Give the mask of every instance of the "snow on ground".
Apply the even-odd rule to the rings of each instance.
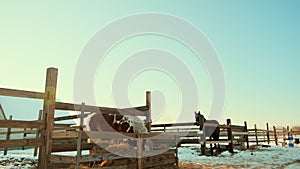
[[[3,155],[3,151],[0,151],[0,169],[31,169],[36,167],[37,165],[37,157],[33,157],[33,149],[27,149],[25,150],[10,150],[8,151],[8,155],[4,156]]]
[[[200,152],[200,147],[182,147],[178,149],[179,161],[182,163],[188,163],[199,164],[205,166],[212,169],[227,168],[231,168],[260,169],[268,169],[272,168],[287,169],[300,169],[300,145],[296,145],[294,148],[277,146],[265,147],[258,146],[256,149],[243,151],[235,150],[236,153],[232,154],[227,151],[222,153],[218,156],[199,156]],[[34,168],[37,164],[37,157],[33,157],[33,150],[9,150],[7,156],[3,156],[3,151],[0,151],[0,169],[29,169]]]
[[[179,148],[179,156],[180,162],[197,164],[214,166],[212,167],[217,168],[221,166],[225,166],[233,168],[266,169],[274,168],[291,169],[300,169],[300,150],[299,145],[295,145],[298,146],[293,148],[287,147],[272,146],[270,147],[258,147],[254,150],[250,150],[242,151],[235,150],[236,153],[232,154],[227,151],[222,153],[218,156],[199,156],[200,152],[200,147],[185,147]]]

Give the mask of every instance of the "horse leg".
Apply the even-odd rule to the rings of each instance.
[[[214,149],[212,145],[212,142],[210,145],[211,156],[213,156],[213,149]],[[210,137],[211,142],[212,141],[212,137]]]

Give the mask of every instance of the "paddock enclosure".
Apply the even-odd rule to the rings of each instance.
[[[269,128],[268,123],[265,129],[250,128],[245,121],[243,125],[232,125],[229,118],[225,124],[219,124],[221,131],[219,140],[214,140],[204,139],[196,123],[152,124],[151,117],[151,92],[146,92],[145,105],[121,109],[87,105],[84,103],[79,104],[58,102],[56,95],[58,71],[56,68],[48,68],[46,76],[45,90],[41,92],[2,88],[0,88],[0,95],[5,96],[43,100],[43,109],[37,112],[38,116],[36,120],[27,121],[14,119],[12,116],[6,117],[3,109],[0,104],[0,149],[4,151],[5,156],[10,149],[19,149],[34,148],[33,156],[38,156],[38,169],[51,168],[98,168],[111,169],[135,168],[139,169],[144,168],[177,168],[178,162],[177,146],[198,145],[201,149],[202,154],[212,155],[225,150],[232,152],[234,148],[247,149],[251,143],[258,144],[265,142],[279,144],[285,141],[286,136],[296,135],[300,133],[299,128],[288,129],[275,127]],[[85,122],[92,113],[129,115],[142,117],[149,133],[137,133],[94,131],[89,131]],[[145,150],[142,144],[146,141],[151,142],[151,149]],[[58,111],[63,111],[74,112],[74,115],[59,115]],[[77,124],[70,124],[66,121],[76,119]],[[17,138],[14,135],[22,135]]]
[[[151,131],[151,93],[146,91],[146,100],[144,106],[127,108],[122,109],[85,105],[84,103],[80,104],[65,103],[56,101],[56,95],[58,71],[56,68],[48,68],[46,76],[45,91],[43,92],[30,91],[2,88],[0,88],[0,95],[5,96],[17,97],[43,100],[43,110],[39,111],[39,116],[37,120],[25,121],[9,119],[0,119],[0,127],[6,131],[0,133],[6,135],[6,138],[0,142],[0,149],[4,149],[5,154],[10,148],[36,148],[34,155],[38,156],[38,169],[51,168],[84,168],[88,166],[92,168],[99,168],[98,162],[103,161],[107,164],[100,168],[154,168],[160,166],[171,167],[175,167],[177,163],[177,152],[176,147],[154,147],[147,152],[143,150],[142,143],[144,139],[159,140],[176,140],[176,135],[167,134],[161,135],[149,133],[148,134],[134,133],[105,132],[99,131],[85,131],[84,119],[91,113],[113,114],[121,112],[124,115],[142,116],[145,117],[145,124],[149,131]],[[114,144],[119,145],[125,140],[130,140],[131,149],[129,149],[124,142],[122,146],[116,146],[117,151],[126,151],[129,158],[112,153],[107,149],[100,146],[94,142],[91,137],[100,139],[100,142],[109,142],[108,145],[113,146]],[[79,112],[78,115],[60,116],[55,115],[56,110],[62,110]],[[62,122],[71,119],[77,119],[79,124],[72,125]],[[13,139],[12,134],[24,134],[24,137],[20,139]],[[76,152],[76,155],[59,155],[69,151]],[[91,154],[87,153],[83,154],[85,150],[91,150]],[[27,137],[29,134],[34,136]]]

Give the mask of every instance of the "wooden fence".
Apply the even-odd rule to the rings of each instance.
[[[3,109],[1,105],[1,102],[0,105],[0,120],[7,120],[6,116]]]
[[[52,133],[52,152],[76,151],[77,155],[75,156],[50,155],[50,168],[54,168],[69,167],[76,164],[76,168],[80,168],[80,164],[85,165],[90,165],[91,162],[98,161],[114,161],[112,166],[107,166],[103,168],[122,168],[126,167],[137,168],[152,168],[159,165],[172,166],[178,164],[177,152],[177,148],[171,149],[168,146],[162,154],[156,154],[161,151],[161,147],[155,147],[150,151],[143,151],[142,146],[142,140],[149,139],[155,142],[162,140],[171,140],[176,141],[176,135],[168,134],[160,135],[148,133],[148,134],[131,133],[88,131],[85,130],[84,122],[83,122],[87,115],[97,110],[100,111],[93,106],[81,105],[74,105],[67,103],[57,103],[55,107],[61,110],[76,111],[78,107],[81,111],[81,115],[56,117],[53,121],[61,121],[79,118],[80,124],[78,127],[62,126]],[[146,106],[125,109],[105,108],[99,108],[103,114],[108,113],[114,113],[122,112],[123,115],[133,115],[146,116],[147,127],[151,132],[150,107],[150,92],[146,92]],[[98,144],[90,140],[94,138],[100,139],[105,144],[105,140],[110,140],[112,139],[121,143],[129,138],[133,142],[133,146],[131,148],[125,147],[127,153],[131,153],[131,158],[124,158],[124,156],[114,154],[106,150],[105,145]],[[87,155],[83,155],[81,152],[85,150],[92,150],[97,154]],[[121,148],[117,151],[123,151]]]
[[[224,150],[228,150],[233,153],[233,149],[249,149],[251,144],[252,145],[270,144],[273,142],[277,145],[280,143],[284,143],[287,136],[292,135],[300,134],[300,128],[294,128],[294,130],[286,130],[285,128],[273,126],[270,130],[268,122],[266,125],[266,129],[258,129],[256,125],[254,125],[254,128],[248,128],[246,120],[243,125],[235,125],[231,124],[231,120],[228,118],[226,124],[219,125],[220,129],[220,137],[218,141],[208,139],[206,138],[205,140],[201,139],[202,135],[199,131],[199,126],[195,123],[180,123],[158,124],[152,124],[152,132],[161,133],[166,133],[177,134],[179,141],[178,146],[195,145],[201,145],[201,150],[202,154],[211,155],[217,154]],[[218,151],[216,152],[213,147],[214,143],[218,145],[217,149]],[[208,152],[205,145],[211,145]]]
[[[4,136],[5,139],[0,141],[0,147],[4,149],[3,154],[3,155],[7,155],[8,148],[12,148],[16,149],[16,148],[24,150],[26,148],[34,148],[33,156],[37,156],[38,150],[38,146],[32,145],[27,145],[32,142],[36,142],[39,137],[39,128],[35,127],[34,128],[27,124],[28,123],[32,122],[31,120],[30,122],[26,121],[27,122],[22,121],[12,120],[12,116],[10,116],[8,120],[5,121],[7,122],[1,121],[0,128],[5,129],[0,132],[0,135]],[[13,125],[7,125],[8,123],[11,124],[15,124]],[[21,128],[24,127],[26,128]]]
[[[0,88],[0,95],[25,98],[38,99],[43,100],[43,107],[38,120],[26,121],[7,119],[0,120],[0,128],[7,129],[6,135],[6,139],[0,141],[0,149],[5,149],[6,153],[8,148],[27,147],[38,147],[38,169],[51,168],[57,168],[74,165],[74,168],[80,168],[81,164],[97,160],[123,160],[117,165],[112,166],[109,168],[122,168],[122,165],[129,165],[134,168],[152,168],[158,165],[173,166],[178,164],[177,149],[171,149],[167,146],[165,153],[158,155],[154,155],[160,150],[156,149],[146,153],[142,149],[142,139],[161,140],[171,140],[176,141],[176,135],[167,134],[161,135],[154,134],[124,133],[98,132],[88,132],[84,131],[84,126],[82,122],[86,113],[99,112],[103,114],[113,114],[121,112],[124,115],[145,116],[145,122],[149,131],[151,131],[151,92],[146,92],[146,104],[145,106],[122,109],[68,103],[56,102],[56,94],[58,70],[54,68],[47,68],[45,92],[28,91],[12,89]],[[82,150],[90,150],[96,147],[95,143],[89,141],[91,135],[101,139],[112,138],[121,140],[129,137],[135,140],[135,145],[136,151],[133,151],[133,159],[124,159],[124,157],[118,156],[108,152],[92,155],[82,155]],[[80,111],[81,115],[56,117],[55,110]],[[73,126],[66,124],[57,124],[56,121],[61,121],[79,118],[81,122],[79,125]],[[60,156],[53,154],[56,152],[64,152],[67,151],[76,151],[76,156]],[[24,137],[21,139],[12,139],[10,136],[17,133],[22,133]],[[26,137],[27,134],[35,134],[35,137]],[[142,158],[147,154],[152,153],[152,156]],[[37,148],[34,152],[36,156]]]

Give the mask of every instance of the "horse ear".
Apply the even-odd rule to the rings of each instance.
[[[200,111],[198,111],[198,115],[201,115]]]

